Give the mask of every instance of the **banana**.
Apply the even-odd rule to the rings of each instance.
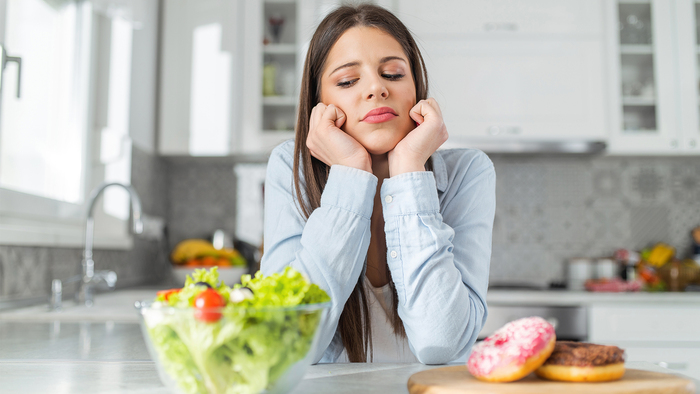
[[[225,248],[219,250],[214,248],[211,242],[201,239],[188,239],[178,243],[171,254],[171,259],[174,263],[183,264],[192,259],[204,256],[213,256],[217,258],[226,258],[230,260],[232,265],[245,265],[246,261],[237,250]]]
[[[200,239],[188,239],[178,243],[171,254],[172,261],[180,263],[185,262],[190,259],[206,254],[210,254],[220,252],[208,241]]]

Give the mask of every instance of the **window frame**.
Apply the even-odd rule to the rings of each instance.
[[[100,127],[95,126],[99,111],[104,111],[107,102],[99,100],[100,89],[109,85],[109,56],[102,56],[105,42],[100,42],[100,22],[109,21],[96,15],[89,2],[78,2],[81,30],[78,35],[81,48],[88,48],[88,53],[82,55],[80,68],[87,71],[81,78],[81,119],[80,126],[84,135],[83,158],[82,198],[80,203],[71,203],[0,187],[0,245],[15,245],[49,247],[83,247],[85,240],[85,224],[87,213],[87,201],[90,191],[104,180],[104,166],[100,161],[99,153],[100,143]],[[134,241],[128,230],[128,220],[120,220],[104,213],[101,204],[95,204],[95,229],[94,248],[111,249],[131,249]],[[4,42],[6,10],[8,0],[0,0],[0,42]],[[109,48],[108,41],[105,48]]]

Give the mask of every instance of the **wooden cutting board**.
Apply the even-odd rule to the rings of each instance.
[[[581,383],[546,381],[532,374],[518,381],[507,383],[492,383],[479,381],[470,374],[465,366],[447,366],[423,371],[413,374],[408,381],[408,389],[410,394],[454,394],[477,393],[515,393],[534,394],[561,393],[574,394],[583,393],[610,394],[626,393],[643,394],[656,394],[695,393],[695,385],[693,381],[668,374],[631,369],[627,369],[622,379],[616,381],[596,383]]]

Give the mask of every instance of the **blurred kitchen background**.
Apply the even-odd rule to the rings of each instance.
[[[53,279],[80,275],[87,199],[91,190],[104,181],[131,184],[141,198],[145,232],[137,237],[129,232],[129,198],[122,189],[107,188],[95,212],[95,268],[117,272],[119,288],[169,282],[171,265],[169,256],[176,244],[186,239],[209,238],[218,229],[257,248],[262,242],[262,209],[265,163],[271,147],[291,137],[304,55],[315,26],[339,1],[319,0],[0,0],[0,42],[3,46],[0,118],[0,302],[47,299]],[[444,0],[427,3],[417,0],[374,1],[395,12],[415,34],[428,66],[431,94],[440,102],[451,139],[444,147],[476,147],[487,152],[497,167],[497,202],[490,280],[492,284],[543,287],[565,285],[570,260],[610,258],[618,248],[638,252],[662,242],[674,248],[677,260],[699,258],[690,232],[700,225],[700,3],[690,0]]]

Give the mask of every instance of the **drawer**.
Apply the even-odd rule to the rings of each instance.
[[[646,341],[663,342],[700,342],[700,306],[683,306],[677,307],[669,306],[605,305],[594,305],[589,308],[589,340],[593,342]]]

